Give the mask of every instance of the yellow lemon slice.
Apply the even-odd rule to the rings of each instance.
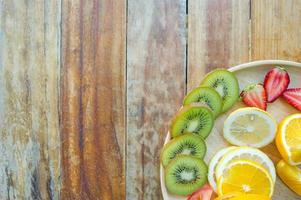
[[[273,163],[267,155],[261,151],[255,148],[249,147],[236,147],[235,149],[231,150],[223,156],[221,160],[218,163],[215,169],[215,176],[218,181],[219,177],[223,174],[229,163],[230,163],[234,161],[242,159],[247,160],[253,161],[257,163],[267,170],[271,176],[274,183],[276,180],[276,175],[275,168]]]
[[[241,146],[249,146],[259,148],[264,146],[272,142],[274,138],[276,133],[277,125],[276,120],[268,113],[260,109],[253,107],[247,107],[245,108],[241,108],[236,110],[230,114],[224,123],[223,134],[224,138],[230,143],[234,145]]]
[[[292,165],[297,165],[301,164],[301,114],[299,113],[300,114],[295,114],[288,116],[279,123],[276,139],[276,144],[279,151],[285,161]]]
[[[296,166],[292,166],[286,163],[285,161],[281,160],[277,165],[276,170],[277,168],[277,173],[278,175],[287,186],[296,193],[301,196],[301,169],[300,169]]]
[[[238,160],[229,164],[222,176],[218,180],[218,195],[222,195],[235,192],[240,192],[248,194],[255,194],[267,196],[271,197],[273,193],[274,187],[274,183],[268,171],[260,165],[255,162],[247,160]]]
[[[231,147],[224,148],[218,151],[211,160],[209,164],[208,171],[208,181],[214,191],[217,192],[217,186],[215,172],[216,167],[218,163],[226,153],[227,153],[231,150],[235,149],[236,147],[233,146]]]

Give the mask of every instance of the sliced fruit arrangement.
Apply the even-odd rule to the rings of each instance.
[[[217,192],[219,195],[219,199],[231,199],[237,196],[240,196],[248,194],[252,194],[261,195],[269,198],[273,195],[274,186],[276,178],[275,169],[273,164],[266,154],[257,149],[249,147],[232,147],[232,150],[228,147],[219,151],[213,158],[210,162],[209,166],[216,166],[215,168],[214,179],[217,180]],[[219,161],[215,164],[217,157]],[[218,157],[223,154],[220,158]]]
[[[170,130],[171,140],[163,147],[161,154],[161,162],[164,169],[165,179],[165,184],[168,192],[177,195],[185,195],[192,194],[189,197],[190,200],[195,199],[201,196],[203,200],[209,200],[213,192],[211,188],[204,186],[207,181],[208,168],[202,159],[206,152],[206,146],[204,141],[208,136],[212,130],[215,118],[222,112],[227,111],[238,100],[239,94],[239,88],[237,79],[234,74],[225,69],[218,69],[208,74],[203,81],[201,86],[192,90],[185,98],[183,102],[183,106],[175,116],[171,123]]]
[[[205,184],[207,180],[207,170],[208,172],[207,166],[204,161],[198,158],[193,157],[186,155],[179,155],[168,164],[165,170],[165,181],[166,187],[169,192],[173,194],[184,195],[188,195],[194,192]]]
[[[165,145],[161,153],[161,162],[164,169],[165,184],[169,193],[184,196],[188,195],[188,200],[207,200],[212,199],[213,191],[217,192],[219,196],[217,199],[247,200],[258,199],[271,199],[274,189],[276,178],[275,168],[268,156],[256,148],[260,148],[272,142],[277,132],[276,143],[278,149],[284,160],[279,162],[277,166],[277,173],[286,184],[300,196],[301,169],[293,165],[301,165],[301,113],[286,117],[278,126],[273,116],[266,112],[268,103],[272,103],[281,96],[291,105],[301,111],[301,88],[288,88],[290,81],[289,73],[283,67],[275,67],[266,74],[263,84],[252,84],[248,86],[239,94],[239,87],[237,79],[233,73],[225,69],[217,69],[207,74],[199,87],[188,93],[183,102],[183,106],[175,116],[170,127],[171,140]],[[237,145],[220,150],[211,160],[208,168],[203,159],[206,152],[206,146],[204,140],[208,137],[213,127],[214,121],[220,114],[229,110],[240,97],[245,104],[250,107],[238,109],[231,113],[224,122],[223,135],[226,140],[233,145]],[[206,184],[208,179],[210,185]]]
[[[202,159],[205,155],[206,151],[206,146],[204,140],[200,137],[197,136],[190,133],[187,133],[175,138],[167,143],[164,147],[161,154],[161,162],[164,168],[165,167],[166,167],[170,161],[179,155],[190,155],[194,157]]]
[[[287,89],[283,94],[284,99],[291,105],[300,111],[301,111],[301,88],[294,88],[290,89]]]
[[[177,113],[172,122],[170,130],[171,136],[174,137],[178,136],[184,133],[189,132],[194,134],[200,136],[205,139],[209,134],[210,133],[213,126],[214,120],[214,118],[211,110],[206,107],[202,105],[192,104],[184,106],[178,113]]]
[[[199,87],[194,89],[189,93],[188,93],[184,100],[183,104],[186,105],[193,103],[202,103],[208,106],[212,111],[214,118],[216,118],[220,113],[222,109],[222,99],[220,95],[212,88],[208,87]]]
[[[279,123],[276,138],[276,144],[279,151],[284,160],[288,163],[292,165],[297,165],[301,164],[301,113],[296,114],[290,115],[285,118]]]
[[[267,106],[267,97],[266,92],[262,84],[252,84],[248,86],[241,92],[241,94],[240,95],[242,99],[242,100],[247,106],[261,108],[259,109],[266,110]]]
[[[240,95],[242,100],[247,106],[252,107],[256,107],[265,110],[267,109],[267,103],[272,103],[281,96],[291,105],[300,111],[301,111],[301,88],[292,88],[288,89],[290,82],[290,77],[288,72],[283,67],[277,66],[276,67],[268,71],[266,75],[264,80],[264,84],[250,84],[242,91]]]
[[[205,86],[213,88],[219,93],[222,98],[223,104],[222,108],[222,112],[225,112],[229,110],[237,101],[239,97],[239,86],[238,81],[235,75],[231,72],[226,69],[216,69],[207,74],[201,83],[201,86]]]
[[[278,97],[282,95],[285,90],[287,89],[290,82],[290,78],[288,72],[282,67],[278,66],[268,71],[268,72],[265,77],[264,82],[264,87],[267,93],[267,101],[270,103],[275,101]]]
[[[268,113],[260,109],[253,107],[247,107],[245,108],[241,108],[236,110],[230,114],[224,123],[223,134],[224,138],[230,143],[234,145],[241,146],[249,146],[259,148],[264,146],[272,142],[275,136],[277,128],[277,124],[275,119]]]
[[[276,170],[277,168],[277,174],[288,187],[297,194],[301,196],[301,169],[296,166],[292,166],[292,165],[286,163],[285,161],[281,160],[277,165]]]

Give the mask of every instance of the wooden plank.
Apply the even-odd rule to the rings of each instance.
[[[244,0],[240,1],[234,0],[195,0],[193,1],[188,1],[188,84],[188,91],[197,86],[198,86],[204,75],[208,72],[215,68],[228,67],[249,61],[249,0]]]
[[[252,0],[251,11],[252,22],[251,53],[251,60],[276,59],[290,60],[301,62],[301,37],[300,39],[301,32],[300,28],[301,24],[301,2],[297,0],[282,0],[276,1],[270,0],[264,1],[256,0]],[[275,198],[284,196],[288,199],[301,199],[297,195],[290,190],[282,182],[278,181],[275,187]],[[276,164],[278,162],[280,157],[277,149],[274,143],[262,149],[267,152]],[[281,102],[276,100],[276,104]]]
[[[144,1],[128,0],[127,48],[127,148],[126,195],[127,199],[162,199],[159,181],[159,153],[168,129],[169,123],[173,115],[180,107],[185,90],[185,34],[186,4],[186,0],[156,0]]]
[[[300,37],[301,33],[300,27],[301,23],[301,2],[296,0],[290,0],[286,1],[282,0],[278,1],[274,1],[270,0],[266,1],[262,1],[252,0],[251,9],[252,22],[251,57],[253,60],[274,59],[281,59],[286,60],[301,61],[301,41]],[[263,149],[267,152],[273,153],[274,161],[279,162],[279,154],[275,145],[271,145]]]
[[[253,60],[268,59],[281,59],[297,61],[301,62],[301,28],[300,30],[301,22],[301,2],[297,0],[281,0],[277,1],[271,0],[264,1],[256,0],[252,0],[252,42],[251,40],[252,50],[251,55]]]
[[[0,0],[0,118],[0,199],[59,199],[60,183],[60,152],[59,119],[58,103],[59,97],[60,47],[60,1],[34,1],[12,0]]]
[[[124,160],[125,144],[125,53],[126,1],[114,1],[106,0],[84,1],[78,0],[70,1],[64,0],[62,6],[62,79],[61,98],[62,104],[61,108],[62,130],[62,199],[125,199],[125,165]]]

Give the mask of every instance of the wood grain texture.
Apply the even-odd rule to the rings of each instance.
[[[156,0],[144,1],[128,0],[128,7],[127,46],[127,162],[126,183],[127,199],[161,199],[161,194],[159,180],[159,160],[160,150],[167,132],[170,120],[175,112],[180,106],[185,90],[185,34],[186,2],[183,0]]]
[[[300,30],[301,22],[301,1],[295,0],[277,0],[279,1],[269,0],[264,1],[256,0],[252,0],[252,42],[251,40],[252,51],[251,55],[253,60],[268,59],[281,59],[297,61],[301,62],[301,28]]]
[[[244,0],[240,1],[234,0],[193,0],[188,2],[188,75],[187,86],[189,90],[199,85],[200,81],[206,73],[216,68],[226,67],[226,68],[249,61],[249,0]]]
[[[60,192],[60,148],[59,125],[59,113],[58,109],[59,91],[60,53],[60,1],[46,1],[0,0],[0,7],[0,123],[0,199],[58,199]]]
[[[126,12],[125,1],[114,1],[106,0],[84,1],[80,0],[70,1],[64,0],[62,6],[62,63],[61,108],[62,128],[61,132],[62,148],[62,199],[96,199],[125,199],[125,166],[124,159],[125,148],[124,144],[125,134],[125,42]]]
[[[228,67],[251,60],[268,59],[286,59],[301,62],[301,2],[297,0],[189,0],[121,0],[117,1],[105,0],[62,0],[52,1],[0,0],[0,183],[0,199],[145,199],[161,199],[159,179],[159,154],[170,121],[181,104],[186,88],[191,89],[199,84],[206,72],[218,67]],[[264,148],[276,163],[280,158],[274,145]],[[188,1],[188,23],[186,20],[186,5]],[[186,42],[188,66],[186,70]],[[188,38],[186,34],[186,22],[188,25]],[[125,67],[127,58],[127,74]]]

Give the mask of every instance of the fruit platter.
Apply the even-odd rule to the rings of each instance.
[[[217,69],[207,73],[204,77],[200,77],[200,85],[187,93],[183,100],[183,104],[170,122],[169,131],[166,135],[166,139],[160,155],[160,174],[162,195],[165,200],[292,200],[301,199],[301,63],[278,60],[266,60],[252,62],[225,69]]]

